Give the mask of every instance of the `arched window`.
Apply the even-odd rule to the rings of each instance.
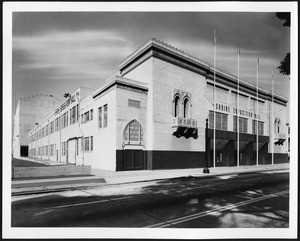
[[[138,121],[134,120],[131,120],[126,126],[124,130],[124,140],[128,142],[142,142],[143,140],[143,136],[142,132],[141,125]]]
[[[180,113],[180,98],[177,94],[174,99],[174,104],[173,115],[174,117],[178,117]]]
[[[280,133],[280,119],[279,118],[275,118],[275,122],[274,125],[275,129],[275,133]]]
[[[190,99],[186,98],[184,100],[184,110],[183,117],[185,118],[189,118],[189,100]]]

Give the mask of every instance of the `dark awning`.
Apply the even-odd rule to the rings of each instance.
[[[188,139],[190,137],[194,137],[192,138],[197,139],[198,137],[198,128],[182,127],[178,127],[177,126],[176,131],[172,132],[174,133],[172,134],[178,138],[181,138],[179,137],[183,136]]]

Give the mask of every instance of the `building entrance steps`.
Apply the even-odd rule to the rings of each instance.
[[[263,165],[255,166],[257,165],[233,167],[223,167],[209,168],[210,172],[209,174],[203,173],[203,168],[185,169],[159,170],[151,170],[129,171],[114,172],[110,171],[96,169],[92,169],[92,176],[86,176],[63,177],[47,178],[38,178],[22,180],[12,180],[12,195],[30,194],[46,192],[50,192],[74,189],[88,187],[106,185],[116,185],[126,183],[151,181],[174,178],[188,177],[207,178],[207,177],[220,176],[257,172],[278,171],[289,171],[289,163],[285,164]]]

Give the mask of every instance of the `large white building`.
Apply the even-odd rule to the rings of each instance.
[[[61,103],[61,101],[55,97],[51,95],[36,95],[19,99],[14,117],[13,130],[13,147],[12,154],[15,158],[19,158],[21,156],[28,156],[28,144],[27,133],[36,126],[35,124],[46,118],[49,112],[55,108],[55,107]]]
[[[239,165],[266,164],[287,162],[287,146],[286,111],[287,99],[276,94],[272,103],[272,92],[259,88],[257,97],[256,87],[240,80],[238,96],[236,77],[216,69],[216,81],[215,85],[216,99],[216,149],[215,160],[213,160],[213,92],[214,86],[212,66],[182,51],[155,39],[151,39],[139,48],[121,63],[116,75],[107,79],[105,85],[94,91],[84,88],[79,88],[42,122],[28,133],[30,156],[81,165],[90,165],[94,168],[104,169],[113,171],[147,169],[163,169],[203,167],[205,163],[205,122],[209,118],[209,126],[208,137],[210,141],[210,166],[232,166],[237,165],[237,114],[239,117]],[[257,146],[259,151],[258,160],[256,160]],[[269,114],[274,105],[274,115]],[[237,107],[237,99],[239,95],[239,107]]]

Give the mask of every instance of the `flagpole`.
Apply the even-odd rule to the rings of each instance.
[[[257,79],[256,84],[257,94],[257,98],[256,113],[256,145],[257,143],[256,150],[257,148],[256,157],[256,164],[258,167],[258,161],[259,153],[258,146],[259,148],[258,141],[258,82],[259,66],[259,57],[257,60]]]
[[[272,110],[271,115],[272,117],[271,121],[270,125],[271,123],[272,137],[271,145],[272,151],[272,166],[274,163],[274,125],[273,127],[274,121],[274,65],[272,68]]]
[[[239,60],[240,52],[239,43],[238,46],[238,75],[237,82],[238,86],[237,97],[237,167],[239,167],[239,114],[238,116],[239,110]]]
[[[216,145],[216,112],[215,108],[216,104],[215,99],[215,88],[216,70],[216,32],[214,28],[214,84],[213,93],[213,97],[214,105],[213,103],[214,111],[214,121],[213,138],[213,166],[215,169],[216,162],[215,164],[216,156],[216,151],[215,153]]]

